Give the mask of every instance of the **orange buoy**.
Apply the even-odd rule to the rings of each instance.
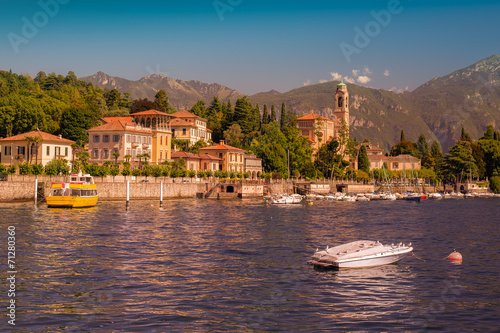
[[[458,252],[454,250],[451,254],[447,257],[449,261],[457,261],[461,262],[462,260],[462,255]]]

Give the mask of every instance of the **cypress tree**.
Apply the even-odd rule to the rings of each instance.
[[[264,124],[268,124],[269,122],[269,116],[267,108],[267,106],[268,105],[264,104],[262,118],[262,123]]]
[[[361,146],[358,157],[358,170],[361,170],[367,173],[369,173],[370,169],[370,163],[368,158],[366,146],[365,145],[361,145]]]
[[[287,113],[285,105],[285,103],[283,102],[281,107],[280,124],[280,129],[283,130],[287,127]]]
[[[278,121],[277,120],[276,114],[275,107],[273,104],[271,107],[271,112],[270,121],[269,121],[270,123],[274,121]]]
[[[404,130],[401,130],[400,142],[406,141]]]

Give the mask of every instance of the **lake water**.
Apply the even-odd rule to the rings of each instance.
[[[500,330],[500,199],[445,200],[416,203],[402,201],[340,202],[316,201],[314,205],[270,206],[259,200],[214,201],[189,199],[164,202],[161,210],[157,201],[132,201],[128,212],[124,202],[99,202],[96,208],[74,210],[48,209],[42,203],[36,210],[32,203],[0,204],[2,234],[6,235],[9,224],[16,227],[16,327],[8,324],[5,309],[9,301],[4,283],[1,297],[3,312],[0,330],[22,332],[265,332],[425,331],[453,332],[474,331],[487,332]],[[359,239],[379,240],[384,243],[413,242],[415,256],[407,256],[398,264],[366,269],[331,271],[317,270],[306,263],[317,247],[332,246]],[[455,249],[465,258],[460,266],[443,259]],[[2,276],[6,276],[7,240],[5,235],[2,247]]]

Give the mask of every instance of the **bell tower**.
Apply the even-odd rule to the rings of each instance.
[[[339,132],[341,127],[343,123],[347,124],[347,129],[349,126],[349,94],[346,86],[342,81],[337,85],[337,89],[335,95],[335,107],[334,111],[335,125],[335,137],[338,138]]]

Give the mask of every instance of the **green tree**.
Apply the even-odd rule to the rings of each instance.
[[[200,100],[198,101],[197,101],[189,111],[194,114],[200,117],[204,118],[206,117],[205,102],[204,102]]]
[[[490,190],[495,193],[500,193],[500,176],[495,176],[490,178]]]
[[[360,170],[368,174],[370,173],[370,163],[368,158],[366,146],[365,145],[361,145],[361,147],[359,151],[358,160],[358,170]]]
[[[286,107],[284,102],[283,102],[281,107],[280,120],[280,128],[282,131],[286,128],[288,124],[287,123],[287,112]]]
[[[450,152],[446,155],[447,169],[449,177],[452,179],[462,180],[464,175],[472,174],[473,178],[477,176],[477,166],[473,157],[472,152],[471,143],[467,141],[460,141],[456,144],[450,148]]]
[[[158,105],[160,110],[158,111],[163,111],[169,113],[173,113],[176,111],[170,106],[169,101],[169,99],[165,91],[163,89],[161,90],[160,90],[156,93],[154,102]]]
[[[114,151],[112,155],[115,159],[115,165],[118,165],[117,159],[120,157],[120,153],[116,151],[115,153]]]
[[[274,105],[271,105],[271,109],[270,120],[269,122],[273,122],[278,120],[277,119],[275,107]]]
[[[263,109],[262,120],[262,124],[268,124],[270,121],[270,116],[268,112],[268,109],[266,104],[264,104]]]
[[[63,114],[61,121],[61,133],[63,137],[81,143],[88,142],[88,135],[86,131],[91,128],[97,123],[97,119],[94,113],[86,107],[82,107],[72,106]]]
[[[211,102],[209,107],[206,109],[207,127],[212,130],[212,141],[219,142],[223,137],[223,124],[226,122],[222,104],[217,96],[214,96]]]
[[[243,136],[240,125],[236,124],[233,124],[228,130],[224,131],[224,137],[227,143],[232,146],[236,147],[240,147],[241,141],[243,137]]]
[[[241,126],[242,133],[247,134],[255,130],[254,108],[251,102],[249,101],[247,96],[238,99],[236,102],[233,121]]]
[[[460,140],[465,141],[473,142],[472,141],[472,140],[470,136],[465,130],[462,126],[461,133],[461,135]]]
[[[406,141],[405,134],[404,130],[401,130],[400,138],[400,142]]]

